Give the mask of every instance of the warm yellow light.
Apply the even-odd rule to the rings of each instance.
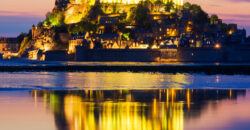
[[[188,25],[189,23],[190,25],[194,23],[192,21],[188,21]]]
[[[192,30],[192,29],[189,25],[186,29],[187,32],[191,32]]]
[[[194,43],[194,40],[189,41],[192,43]]]
[[[216,48],[221,48],[220,44],[216,44],[215,47]]]
[[[176,36],[177,34],[177,30],[175,29],[167,29],[167,35],[172,36]]]
[[[154,49],[158,49],[160,48],[156,45],[154,45],[150,48]]]
[[[227,33],[230,35],[233,34],[233,30],[231,30]]]

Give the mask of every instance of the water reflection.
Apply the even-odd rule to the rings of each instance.
[[[152,73],[139,73],[123,72],[119,73],[109,72],[101,73],[89,72],[85,73],[81,72],[73,72],[75,73],[67,72],[22,72],[18,73],[0,73],[0,90],[6,88],[12,88],[17,89],[15,88],[25,89],[23,88],[32,89],[53,89],[57,90],[74,89],[78,90],[81,89],[111,90],[118,89],[142,89],[169,88],[226,88],[250,88],[250,76],[242,75],[214,75],[192,74],[174,74]]]
[[[205,110],[207,109],[209,104],[213,104],[213,109],[217,109],[218,102],[228,100],[235,100],[241,96],[246,96],[246,90],[218,89],[157,89],[153,90],[93,90],[71,91],[31,91],[32,96],[36,101],[41,99],[48,110],[53,112],[55,119],[55,123],[58,129],[63,130],[141,130],[180,130],[184,129],[185,120],[194,119],[200,117]]]

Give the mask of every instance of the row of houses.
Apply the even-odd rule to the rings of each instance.
[[[7,58],[13,56],[17,56],[17,54],[19,50],[20,44],[18,39],[16,38],[7,38],[4,37],[0,38],[0,52],[1,56],[0,57]]]
[[[123,30],[119,30],[119,14],[106,16],[99,19],[99,33],[91,38],[86,38],[85,34],[79,34],[71,37],[69,43],[69,47],[70,53],[73,53],[75,46],[82,46],[86,43],[91,43],[93,49],[96,43],[101,43],[102,48],[112,48],[116,49],[118,48],[122,49],[129,48],[139,48],[143,49],[152,48],[160,48],[169,45],[173,48],[173,45],[177,47],[217,47],[222,46],[228,44],[244,44],[246,40],[246,31],[243,29],[238,29],[237,24],[231,24],[227,25],[226,29],[229,32],[225,32],[222,28],[223,25],[222,20],[219,19],[210,23],[206,23],[203,25],[198,24],[192,17],[189,11],[183,10],[176,14],[156,12],[150,14],[152,20],[150,28],[142,28],[138,26],[125,26]],[[202,32],[199,32],[195,29],[201,26],[203,26]]]

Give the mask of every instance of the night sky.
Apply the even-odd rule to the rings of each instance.
[[[50,11],[51,11],[54,5],[54,0],[7,0],[0,2],[0,36],[16,36],[22,32],[28,32],[32,25],[37,23],[45,18],[45,14]],[[224,22],[229,23],[237,23],[241,29],[243,27],[248,31],[249,36],[250,34],[250,0],[185,0],[185,2],[190,1],[188,2],[195,3],[201,5],[204,10],[210,14],[217,14]]]

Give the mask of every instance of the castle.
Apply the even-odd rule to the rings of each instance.
[[[103,7],[104,12],[107,14],[114,13],[114,3],[118,9],[116,13],[122,13],[127,12],[131,9],[129,8],[136,6],[139,2],[143,1],[147,1],[145,0],[56,0],[55,5],[54,11],[64,11],[65,13],[65,23],[68,24],[76,23],[80,22],[82,18],[84,18],[91,7],[92,6],[93,6],[96,2],[101,3],[106,5]],[[169,2],[172,2],[176,4],[176,6],[182,6],[183,4],[183,0],[160,0],[161,2],[165,4]],[[154,3],[158,1],[159,0],[150,0],[150,2]],[[159,12],[159,9],[158,11],[155,12]]]
[[[65,10],[68,6],[69,5],[94,5],[95,3],[95,2],[99,1],[101,3],[118,4],[137,4],[141,1],[146,1],[144,0],[56,0],[55,4],[57,9],[61,10]],[[159,0],[165,4],[169,2],[171,2],[175,3],[175,4],[180,6],[183,5],[183,0]],[[153,3],[157,1],[158,0],[149,0]]]

